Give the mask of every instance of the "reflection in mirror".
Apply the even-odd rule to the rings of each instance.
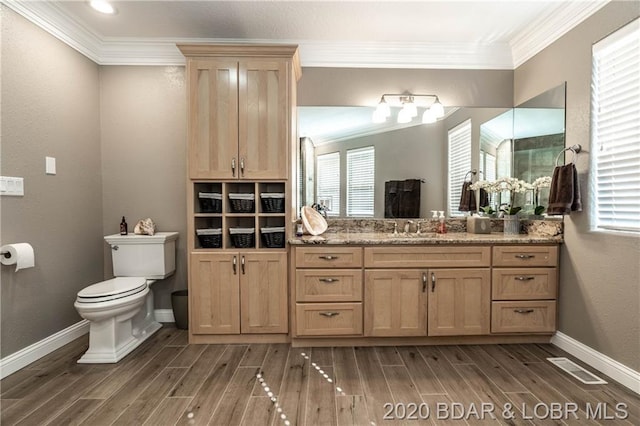
[[[449,108],[444,118],[432,124],[423,124],[417,119],[415,123],[399,124],[394,122],[372,123],[373,107],[298,107],[300,146],[300,205],[322,204],[329,217],[431,217],[431,210],[447,210],[448,216],[460,214],[447,206],[456,205],[460,196],[460,183],[452,184],[448,178],[455,165],[448,166],[448,132],[467,120],[471,120],[471,168],[479,168],[485,181],[504,176],[513,176],[529,182],[540,176],[551,176],[556,155],[564,148],[564,84],[514,109],[498,108]],[[533,207],[533,194],[525,194],[528,207]],[[548,190],[544,190],[541,197],[548,198]],[[449,195],[457,191],[458,200]],[[401,205],[392,207],[393,199]],[[416,197],[416,185],[420,188]],[[463,170],[461,180],[467,171]]]

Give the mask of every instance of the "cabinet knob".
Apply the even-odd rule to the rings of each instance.
[[[523,314],[528,314],[534,312],[534,309],[514,309],[515,314],[516,313]]]
[[[330,318],[339,315],[339,312],[320,312],[319,314],[321,315]]]
[[[319,281],[321,282],[328,283],[332,283],[337,282],[340,280],[333,278],[320,278]]]

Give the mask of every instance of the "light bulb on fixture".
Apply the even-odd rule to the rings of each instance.
[[[372,122],[375,123],[383,123],[385,122],[387,117],[384,114],[384,112],[382,112],[377,109],[375,110],[374,111],[372,117]]]
[[[411,113],[409,109],[405,108],[402,108],[399,112],[397,118],[397,123],[409,123],[412,119]]]
[[[385,119],[390,116],[391,112],[389,104],[385,101],[384,96],[384,94],[381,98],[381,99],[376,108],[376,113],[380,116],[384,117]]]
[[[430,124],[436,122],[436,118],[431,109],[426,109],[422,117],[422,123],[425,124]]]
[[[116,13],[116,9],[110,4],[106,1],[102,0],[90,0],[89,5],[95,10],[101,13],[106,14],[114,14]]]
[[[441,118],[444,116],[444,108],[437,96],[436,99],[429,109],[433,115],[436,119]]]

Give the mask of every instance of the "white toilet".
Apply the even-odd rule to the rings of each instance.
[[[179,232],[159,232],[152,236],[129,234],[125,236],[117,234],[103,237],[111,247],[114,274],[115,278],[91,285],[78,292],[74,305],[81,317],[90,322],[89,348],[77,363],[115,363],[124,357],[160,328],[161,324],[155,320],[153,296],[150,286],[157,280],[165,278],[173,274],[175,270],[175,244]]]

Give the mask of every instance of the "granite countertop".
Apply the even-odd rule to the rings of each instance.
[[[318,236],[305,235],[301,237],[292,237],[287,241],[291,244],[295,245],[318,244],[345,245],[430,245],[481,244],[558,244],[563,242],[562,235],[549,236],[524,234],[514,235],[505,235],[501,232],[493,232],[489,234],[471,234],[464,232],[450,232],[445,234],[429,233],[416,234],[412,233],[408,234],[400,233],[396,235],[391,233],[377,232],[328,232]]]

